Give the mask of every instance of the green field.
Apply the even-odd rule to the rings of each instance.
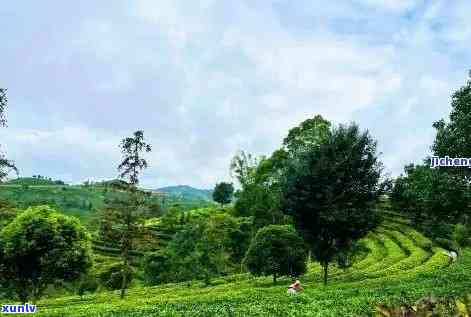
[[[38,303],[40,316],[235,316],[373,316],[377,304],[395,305],[406,302],[411,303],[425,296],[434,295],[442,297],[461,296],[471,291],[471,249],[464,249],[457,261],[453,264],[441,248],[435,246],[425,237],[407,225],[407,220],[395,214],[389,214],[384,224],[364,240],[370,252],[346,271],[332,266],[330,273],[330,278],[328,287],[322,286],[320,266],[314,262],[310,264],[309,272],[301,280],[306,290],[299,295],[290,297],[286,293],[286,287],[291,280],[281,278],[277,285],[273,285],[271,278],[254,278],[247,274],[234,275],[213,280],[213,285],[205,287],[202,282],[194,281],[190,283],[170,284],[153,287],[136,287],[129,290],[126,299],[120,300],[117,292],[108,292],[86,295],[82,299],[77,296],[44,299]]]

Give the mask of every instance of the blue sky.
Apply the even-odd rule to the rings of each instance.
[[[290,128],[318,113],[335,123],[355,121],[377,138],[387,172],[398,176],[405,164],[419,161],[428,154],[434,135],[433,122],[449,114],[451,93],[465,83],[471,64],[470,46],[471,40],[470,1],[357,0],[349,1],[159,1],[155,0],[117,1],[8,1],[0,6],[0,27],[2,34],[2,47],[0,51],[0,87],[8,88],[9,106],[9,127],[0,131],[2,150],[17,163],[23,176],[39,174],[74,182],[115,177],[120,155],[118,145],[121,138],[141,128],[155,150],[148,156],[150,166],[143,176],[142,184],[148,188],[174,184],[187,184],[200,187],[212,187],[216,181],[229,180],[228,166],[231,158],[239,148],[255,154],[269,154],[278,147]]]

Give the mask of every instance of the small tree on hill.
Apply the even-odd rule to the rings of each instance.
[[[288,276],[295,277],[306,273],[307,250],[303,240],[292,227],[285,225],[269,225],[259,230],[253,240],[247,252],[244,262],[250,272],[256,276],[265,275],[272,275],[275,284],[278,276]]]
[[[86,230],[82,227],[77,219],[60,214],[46,206],[38,206],[27,210],[19,215],[0,232],[0,279],[7,281],[7,286],[12,288],[23,303],[29,299],[38,300],[47,286],[57,281],[75,281],[91,267],[90,246],[90,237]]]
[[[221,206],[222,206],[231,202],[232,200],[233,195],[234,191],[234,188],[232,183],[228,183],[223,182],[216,184],[216,185],[213,192],[213,200],[221,204]]]
[[[318,146],[305,150],[298,160],[293,160],[286,173],[286,178],[283,188],[283,211],[293,217],[296,228],[310,246],[313,255],[322,264],[324,271],[324,283],[327,284],[328,266],[339,254],[347,252],[352,246],[355,241],[363,237],[378,224],[378,217],[373,208],[381,192],[380,180],[381,165],[376,156],[376,142],[372,140],[367,132],[361,133],[356,125],[338,127]]]

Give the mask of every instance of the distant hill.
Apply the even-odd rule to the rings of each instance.
[[[169,195],[177,197],[183,200],[197,200],[212,201],[212,190],[204,189],[199,189],[186,185],[180,185],[176,186],[172,186],[164,187],[154,190],[154,192],[158,192],[165,193]]]
[[[64,181],[58,180],[53,180],[53,179],[41,176],[38,176],[34,177],[22,177],[10,180],[2,184],[7,185],[22,185],[35,186],[56,185],[65,185]]]

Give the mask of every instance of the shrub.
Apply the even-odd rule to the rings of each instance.
[[[142,263],[144,274],[144,278],[147,284],[151,285],[155,285],[161,283],[172,281],[171,270],[170,258],[162,251],[148,253],[144,258]]]
[[[85,275],[83,276],[82,276],[78,284],[77,289],[77,294],[81,297],[86,293],[94,293],[97,289],[99,285],[97,280],[95,276],[91,275]]]
[[[121,289],[122,283],[122,272],[124,268],[122,263],[118,263],[109,266],[102,271],[98,274],[98,278],[103,286],[107,288],[112,290]],[[127,270],[127,279],[128,283],[132,282],[133,274],[132,270]]]
[[[251,244],[244,260],[245,264],[251,273],[257,276],[264,275],[273,275],[273,280],[275,284],[277,276],[290,276],[295,277],[304,274],[306,270],[307,253],[305,243],[292,227],[285,225],[269,225],[259,230],[256,235]]]
[[[454,228],[452,235],[453,239],[459,246],[463,247],[470,246],[471,244],[471,229],[467,226],[463,224],[456,224]]]
[[[460,247],[458,243],[452,240],[444,238],[436,238],[435,240],[437,244],[447,250],[452,251],[459,253],[460,249]]]

